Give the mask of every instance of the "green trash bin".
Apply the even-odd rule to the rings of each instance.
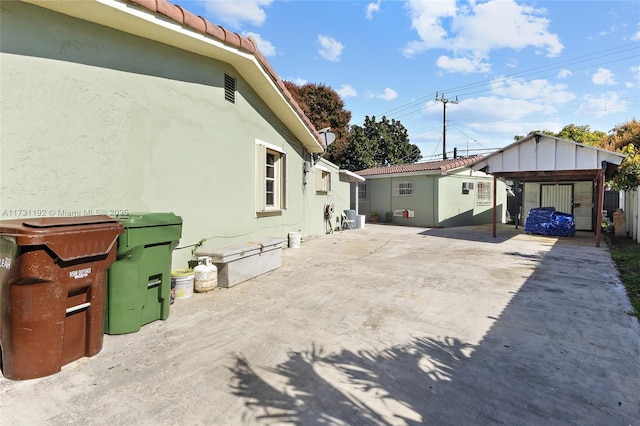
[[[108,269],[108,282],[105,315],[105,334],[122,334],[136,332],[144,325],[157,320],[165,320],[169,317],[171,277],[171,256],[181,237],[182,231],[182,218],[172,213],[141,213],[120,216],[116,217],[124,227],[124,233],[119,237],[116,261]]]

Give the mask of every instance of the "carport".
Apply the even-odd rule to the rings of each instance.
[[[595,209],[592,202],[592,219],[595,224],[596,247],[600,247],[601,233],[599,222],[600,215],[603,208],[605,180],[611,178],[625,157],[620,154],[613,152],[540,133],[534,133],[499,150],[479,160],[470,166],[473,170],[480,171],[493,175],[494,179],[493,192],[493,236],[496,237],[496,182],[498,178],[523,183],[529,182],[542,183],[583,182],[592,182],[596,188],[596,196]]]

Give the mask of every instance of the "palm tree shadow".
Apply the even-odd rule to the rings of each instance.
[[[422,424],[428,416],[429,397],[434,394],[437,383],[451,380],[456,369],[469,355],[472,345],[452,338],[438,340],[427,338],[415,338],[406,344],[394,346],[378,351],[364,350],[355,352],[344,349],[338,353],[324,355],[313,346],[310,350],[301,352],[290,352],[286,361],[274,367],[267,367],[262,375],[256,372],[244,357],[235,355],[235,365],[229,369],[233,375],[231,386],[235,395],[244,399],[247,410],[243,418],[251,416],[262,423],[270,424],[283,423],[313,425],[336,424],[378,425],[391,423],[415,425]],[[278,381],[284,384],[279,390],[265,378],[268,374],[277,375]]]

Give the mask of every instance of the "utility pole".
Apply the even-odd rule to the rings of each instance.
[[[456,95],[455,100],[450,100],[445,98],[443,92],[439,99],[437,91],[435,100],[443,103],[443,160],[447,159],[446,148],[446,107],[447,103],[458,104],[458,99]]]

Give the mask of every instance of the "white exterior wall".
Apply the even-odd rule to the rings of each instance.
[[[524,224],[528,216],[529,212],[532,208],[536,208],[540,207],[540,183],[534,183],[526,182],[523,186],[523,204],[522,223]]]

